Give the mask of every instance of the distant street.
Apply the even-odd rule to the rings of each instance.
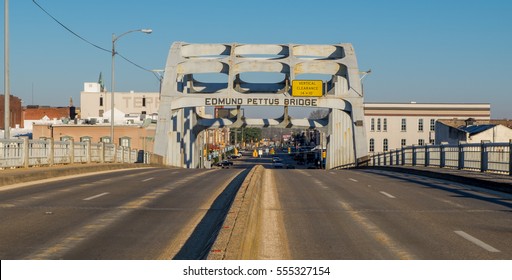
[[[250,168],[255,164],[264,164],[261,210],[259,216],[263,221],[256,234],[258,243],[254,259],[512,259],[512,197],[502,197],[470,190],[459,184],[406,174],[372,170],[346,170],[326,171],[294,165],[295,169],[273,169],[270,157],[256,158],[246,157],[234,160],[234,166],[224,169],[201,170],[166,168],[131,169],[46,183],[0,191],[0,259],[201,259],[206,257],[227,212],[230,200]],[[281,155],[285,166],[295,163],[288,155]]]

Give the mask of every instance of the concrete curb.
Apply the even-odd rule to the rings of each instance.
[[[258,209],[257,204],[259,203],[261,194],[261,177],[265,167],[256,164],[251,170],[242,184],[235,197],[224,222],[207,258],[209,260],[232,260],[247,259],[251,251],[253,238],[246,237],[257,232],[253,229],[256,225]]]
[[[0,187],[19,183],[23,183],[46,179],[66,176],[80,174],[128,168],[133,168],[150,167],[151,165],[140,164],[114,163],[106,163],[104,164],[84,164],[62,165],[46,167],[40,167],[24,168],[0,170]]]
[[[498,174],[494,179],[484,178],[479,178],[479,173],[475,172],[475,174],[465,175],[466,174],[459,175],[451,173],[443,172],[437,172],[434,170],[418,169],[414,168],[402,167],[375,166],[373,167],[365,167],[360,169],[373,169],[382,170],[405,173],[446,180],[464,184],[471,185],[478,187],[506,193],[512,193],[512,183],[505,181],[500,181]]]

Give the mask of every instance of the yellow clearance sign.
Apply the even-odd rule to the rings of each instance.
[[[319,80],[293,80],[292,83],[292,96],[297,97],[321,97],[323,94],[323,81]]]

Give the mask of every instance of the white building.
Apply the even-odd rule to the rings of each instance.
[[[439,119],[465,119],[472,118],[482,120],[490,120],[490,104],[486,103],[471,104],[457,103],[365,103],[365,121],[369,152],[376,153],[397,149],[403,146],[417,145],[434,144],[436,139],[435,130],[436,121]]]
[[[473,119],[467,119],[462,125],[461,121],[445,120],[439,120],[436,124],[436,144],[446,143],[447,144],[458,144],[459,142],[470,143],[476,143],[487,142],[498,143],[509,142],[512,138],[512,129],[508,127],[491,120],[490,122],[484,121],[479,122]]]
[[[131,116],[138,116],[142,115],[149,116],[158,114],[159,100],[159,92],[115,92],[114,96],[115,114],[115,119],[118,120],[118,115]],[[83,119],[97,118],[100,119],[110,119],[111,105],[111,92],[102,91],[99,83],[93,82],[89,83],[84,83],[84,89],[80,95],[81,117]]]

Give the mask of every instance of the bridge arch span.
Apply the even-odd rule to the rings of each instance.
[[[235,128],[248,126],[263,127],[274,126],[279,127],[322,128],[327,131],[327,155],[326,168],[334,168],[340,166],[357,165],[358,159],[367,156],[367,144],[364,126],[363,95],[355,53],[351,44],[321,45],[279,44],[241,44],[235,43],[213,44],[193,44],[177,42],[172,45],[168,55],[162,87],[154,151],[164,157],[165,164],[173,166],[191,168],[201,168],[201,155],[203,131],[208,128],[225,127]],[[252,119],[243,118],[239,110],[236,118],[226,119],[211,119],[201,115],[198,108],[206,106],[279,106],[285,109],[282,117],[271,119],[266,118]],[[312,108],[329,108],[329,116],[320,120],[298,119],[291,118],[288,114],[289,107]],[[259,72],[280,73],[283,78],[276,82],[254,84],[249,81],[244,81],[242,74],[249,72]],[[323,74],[332,77],[327,81],[322,81],[320,86],[312,81],[314,86],[293,87],[295,81],[304,82],[300,77],[309,74]],[[201,81],[193,76],[202,73],[224,74],[228,79],[221,82],[207,82]]]

